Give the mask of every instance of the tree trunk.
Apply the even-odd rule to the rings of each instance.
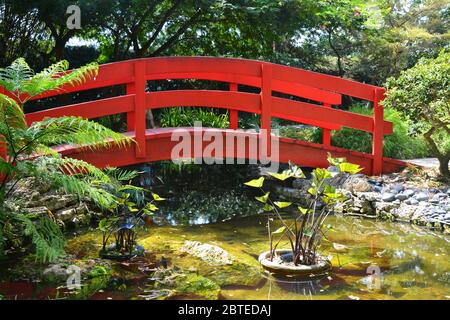
[[[440,174],[447,179],[450,179],[450,175],[449,164],[450,158],[446,157],[438,157],[439,163],[440,164],[439,166]]]

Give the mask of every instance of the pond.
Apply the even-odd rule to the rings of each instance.
[[[328,277],[309,281],[297,281],[273,278],[262,271],[257,260],[259,254],[267,249],[266,216],[249,214],[256,211],[251,204],[253,195],[245,195],[239,185],[255,172],[249,174],[245,168],[237,177],[225,172],[226,178],[211,174],[203,180],[213,179],[208,183],[193,185],[191,181],[198,181],[200,175],[194,172],[188,179],[175,180],[173,191],[162,195],[174,200],[161,207],[161,211],[154,219],[155,223],[144,230],[140,230],[138,242],[146,248],[146,255],[124,262],[105,262],[98,258],[102,235],[98,230],[92,229],[77,232],[68,238],[66,250],[73,261],[91,265],[87,275],[83,274],[81,291],[68,291],[64,282],[46,282],[36,278],[32,281],[19,275],[12,282],[6,274],[39,267],[23,258],[0,268],[5,271],[0,278],[0,294],[9,299],[216,299],[442,299],[450,299],[450,236],[413,225],[346,216],[330,216],[326,222],[334,227],[321,243],[321,252],[332,259],[333,268]],[[232,265],[215,265],[181,250],[187,241],[196,241],[220,247],[232,256]],[[333,243],[344,245],[346,249],[337,251]],[[375,280],[368,277],[370,270],[375,271]],[[176,211],[184,201],[186,207]],[[186,189],[191,192],[186,198]],[[186,188],[179,189],[184,184]]]
[[[175,267],[204,276],[221,285],[219,298],[226,299],[450,299],[450,237],[410,225],[347,217],[330,217],[328,221],[336,230],[328,234],[328,240],[348,246],[348,252],[335,252],[331,243],[323,242],[323,251],[332,255],[333,270],[329,277],[313,281],[296,281],[275,279],[264,274],[258,267],[257,255],[266,249],[266,239],[265,218],[257,216],[253,216],[207,225],[174,227],[170,226],[154,227],[140,237],[140,243],[156,255],[150,258],[157,261],[163,256],[169,258],[169,267]],[[200,259],[179,251],[185,240],[197,241],[216,245],[228,251],[240,263],[235,266],[211,266]],[[88,243],[100,244],[100,235],[96,232],[89,232],[69,241],[69,252],[78,254],[86,248]],[[111,292],[115,298],[134,298],[145,297],[145,275],[144,279],[129,287],[123,293]],[[367,270],[369,266],[378,266],[381,272],[379,288],[369,286],[367,282]],[[92,252],[84,251],[85,255],[96,255],[98,247]],[[173,298],[186,298],[188,295],[178,295]],[[195,297],[195,291],[188,296]]]

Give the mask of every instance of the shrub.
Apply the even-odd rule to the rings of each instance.
[[[384,137],[384,156],[393,158],[406,159],[425,157],[429,155],[429,151],[423,138],[414,133],[414,127],[412,122],[398,111],[391,108],[385,108],[385,120],[393,122],[394,130],[393,134]],[[372,137],[370,133],[345,127],[341,130],[337,131],[332,131],[331,138],[331,145],[352,150],[369,153],[372,153]],[[303,128],[285,127],[280,128],[280,135],[286,137],[298,139],[321,144],[322,138],[321,128],[306,126]],[[367,115],[372,115],[372,110],[360,105],[355,105],[350,107],[350,112]]]
[[[205,108],[178,107],[176,108],[169,108],[163,109],[159,116],[159,122],[161,127],[181,127],[186,126],[190,127],[194,126],[194,122],[198,121],[202,122],[202,127],[223,128],[227,128],[229,125],[228,114],[215,112],[213,109]]]

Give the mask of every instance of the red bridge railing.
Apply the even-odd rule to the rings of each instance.
[[[251,60],[205,57],[161,57],[125,61],[101,65],[98,76],[77,87],[68,87],[36,97],[35,100],[66,93],[126,84],[126,95],[59,107],[27,114],[28,124],[46,117],[55,117],[71,115],[92,119],[115,114],[126,113],[128,131],[133,132],[138,145],[135,155],[137,159],[146,157],[146,110],[180,106],[209,107],[229,109],[230,129],[238,129],[238,111],[248,112],[260,115],[261,129],[266,129],[270,139],[271,119],[276,117],[323,128],[323,148],[330,148],[330,130],[340,130],[343,126],[372,133],[372,154],[368,155],[372,160],[371,173],[377,175],[383,172],[383,136],[392,133],[392,123],[384,120],[383,108],[380,104],[385,90],[382,88],[332,76],[276,64]],[[229,91],[211,90],[174,90],[147,92],[147,80],[186,79],[209,80],[229,83]],[[342,103],[342,94],[372,102],[374,110],[372,117],[332,108]],[[240,92],[238,85],[252,86],[260,89],[259,93]],[[274,92],[302,98],[311,103],[273,96]]]

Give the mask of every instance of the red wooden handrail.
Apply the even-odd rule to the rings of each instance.
[[[143,158],[146,154],[146,140],[145,113],[147,109],[181,106],[214,107],[230,110],[230,128],[238,129],[238,111],[249,112],[261,115],[261,128],[267,130],[267,139],[270,139],[271,118],[276,117],[313,125],[323,128],[323,145],[330,148],[330,130],[340,130],[343,126],[373,133],[372,174],[380,174],[383,169],[383,158],[382,154],[383,136],[392,133],[392,123],[383,120],[383,109],[379,102],[383,99],[384,89],[350,80],[291,67],[253,60],[205,57],[160,57],[123,61],[100,66],[98,76],[75,88],[68,86],[57,91],[46,93],[33,99],[41,99],[61,94],[118,85],[126,85],[126,95],[60,107],[27,114],[27,122],[31,123],[47,117],[56,117],[66,115],[75,115],[90,119],[120,113],[127,113],[127,129],[134,132],[137,144],[136,157]],[[229,91],[211,90],[185,90],[146,92],[146,81],[163,79],[194,79],[218,81],[229,83]],[[332,106],[341,104],[343,94],[373,102],[375,112],[372,117],[332,108]],[[260,93],[239,92],[238,84],[260,88]],[[273,96],[273,91],[312,101],[306,102]]]

